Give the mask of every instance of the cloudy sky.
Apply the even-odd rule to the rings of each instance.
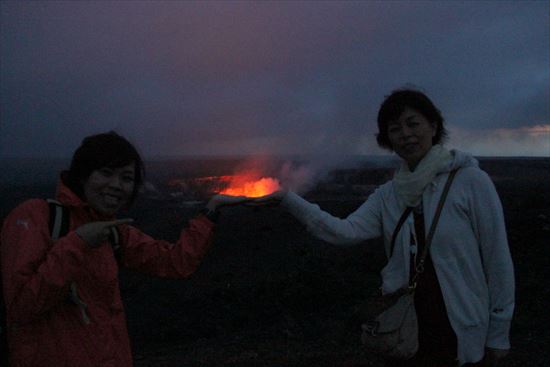
[[[411,85],[426,92],[442,111],[452,136],[447,145],[481,155],[550,156],[550,1],[492,2],[429,1],[357,2],[279,1],[269,2],[113,1],[83,2],[1,1],[1,54],[1,96],[0,157],[68,157],[86,135],[113,129],[131,139],[146,157],[207,154],[380,154],[374,139],[378,106],[393,89]]]

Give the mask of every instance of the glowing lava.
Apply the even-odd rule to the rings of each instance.
[[[229,185],[219,193],[227,195],[236,196],[258,197],[270,194],[281,189],[280,183],[277,179],[269,177],[263,177],[259,179],[254,179],[253,175],[234,175],[229,181]]]

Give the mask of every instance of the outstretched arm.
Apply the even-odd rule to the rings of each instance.
[[[209,213],[204,213],[191,220],[186,228],[181,231],[179,239],[175,244],[167,241],[154,239],[136,228],[131,226],[123,226],[123,263],[127,266],[159,277],[182,278],[190,276],[198,267],[202,259],[210,247],[213,237],[216,215],[210,215],[216,212],[222,207],[241,204],[252,199],[240,196],[215,195],[207,204],[206,208]]]
[[[344,219],[336,217],[324,211],[316,204],[309,203],[298,195],[292,192],[279,191],[269,195],[255,199],[254,202],[260,204],[280,204],[284,207],[303,224],[304,224],[310,233],[319,238],[334,244],[354,244],[370,238],[376,237],[381,235],[380,199],[377,192],[373,193],[365,203],[353,213]]]

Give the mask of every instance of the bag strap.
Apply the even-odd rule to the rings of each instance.
[[[49,207],[49,228],[51,237],[54,241],[64,236],[68,233],[69,228],[70,216],[67,208],[60,203],[60,202],[53,199],[46,199]]]
[[[442,211],[446,198],[458,169],[455,169],[449,173],[447,180],[439,201],[438,206],[434,215],[430,228],[429,232],[427,236],[423,252],[419,261],[415,268],[415,273],[413,277],[409,282],[409,286],[415,288],[419,275],[424,272],[424,264],[429,251],[434,234]]]
[[[49,219],[49,228],[51,237],[54,241],[64,236],[68,233],[70,226],[70,213],[68,208],[58,201],[51,199],[47,199],[50,214]],[[83,323],[88,324],[91,322],[87,312],[88,306],[85,302],[83,302],[78,293],[78,286],[76,282],[71,282],[68,299],[78,306],[81,312]],[[111,227],[110,232],[109,241],[111,244],[117,264],[120,264],[121,258],[120,235],[117,227]]]
[[[397,235],[399,232],[406,219],[412,211],[414,207],[407,207],[402,214],[396,226],[392,235],[392,238],[390,246],[390,252],[388,258],[388,260],[392,257],[396,239]]]

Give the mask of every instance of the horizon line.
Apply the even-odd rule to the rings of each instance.
[[[368,155],[358,154],[272,154],[196,154],[152,155],[142,155],[143,161],[154,161],[169,160],[188,159],[192,160],[197,159],[244,159],[256,157],[266,158],[273,158],[298,159],[312,157],[337,157],[359,159],[400,159],[396,155],[390,153],[386,154],[372,154]],[[73,157],[67,156],[63,157],[55,156],[50,157],[36,156],[4,156],[0,155],[0,160],[4,161],[11,160],[27,160],[54,161],[69,160]],[[477,155],[473,154],[474,158],[489,159],[550,159],[550,156],[536,155],[538,156],[526,155]]]

